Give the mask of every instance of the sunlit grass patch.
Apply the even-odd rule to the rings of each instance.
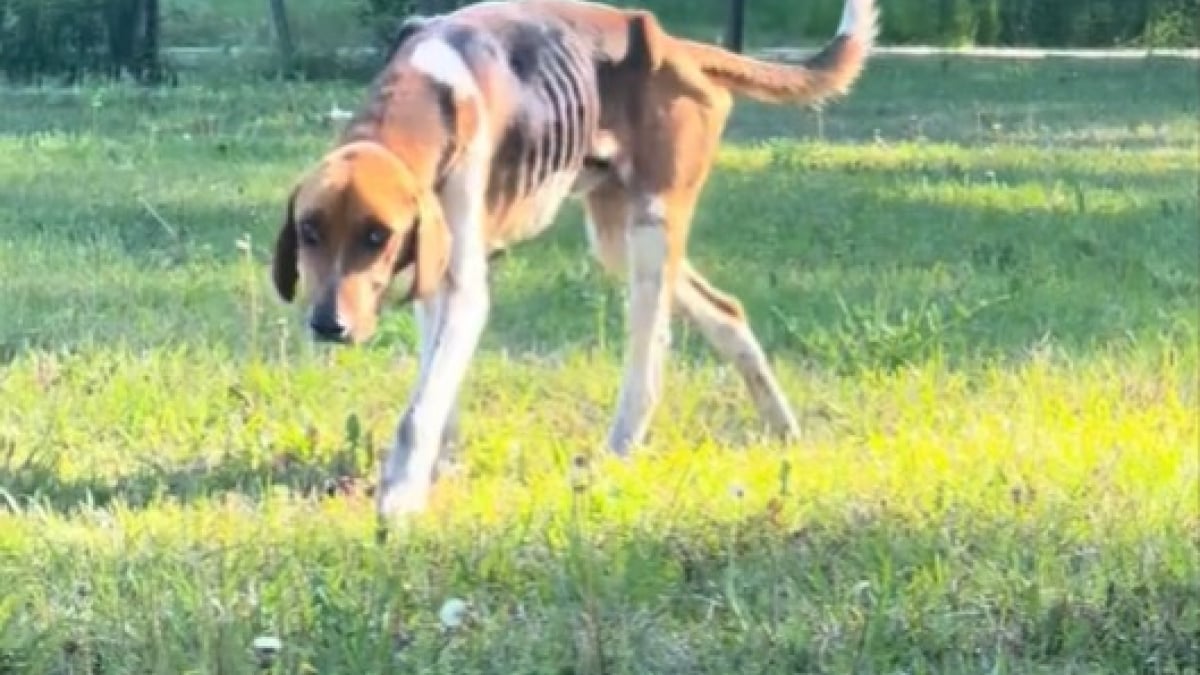
[[[607,396],[590,382],[616,380],[614,366],[578,358],[555,364],[482,358],[465,402],[470,440],[466,465],[444,478],[432,509],[380,546],[373,545],[369,448],[345,452],[364,438],[387,439],[397,392],[412,374],[411,363],[389,377],[375,358],[310,362],[289,373],[259,365],[231,365],[218,354],[180,354],[145,359],[78,357],[57,364],[18,361],[5,376],[5,447],[45,449],[20,463],[60,487],[82,483],[105,501],[89,507],[86,493],[38,493],[34,484],[2,519],[6,569],[32,604],[11,617],[23,637],[81,631],[112,659],[132,667],[153,655],[172,663],[197,649],[218,660],[258,630],[284,636],[283,664],[383,663],[392,641],[383,614],[416,627],[410,659],[462,658],[492,645],[501,624],[510,641],[576,640],[564,626],[596,611],[608,645],[625,644],[642,658],[665,659],[673,630],[763,634],[779,655],[798,648],[810,664],[895,663],[900,649],[916,662],[964,667],[1008,659],[1017,664],[1085,652],[1132,665],[1145,650],[1162,650],[1176,662],[1193,652],[1167,636],[1196,618],[1187,580],[1195,575],[1198,484],[1196,386],[1183,372],[1106,358],[1078,365],[1046,358],[969,375],[931,366],[803,385],[791,370],[784,381],[807,404],[821,403],[837,432],[811,434],[791,449],[747,439],[734,447],[720,441],[720,398],[736,395],[738,383],[701,372],[676,373],[658,423],[669,430],[628,464],[594,452]],[[481,614],[482,628],[461,638],[459,656],[436,657],[433,608],[450,596],[468,598]],[[1095,635],[1115,611],[1141,613],[1151,606],[1160,612],[1161,627],[1122,644]],[[322,645],[334,625],[351,632],[365,651]],[[345,495],[323,484],[338,472],[362,472]],[[722,643],[724,665],[751,657],[748,644]],[[150,637],[183,621],[192,642]],[[690,662],[708,652],[685,637],[676,656]],[[104,647],[136,635],[142,651],[113,652]],[[305,474],[282,463],[279,454],[324,471]],[[856,656],[864,630],[881,651]],[[87,605],[92,613],[66,620],[63,607]],[[812,651],[817,629],[829,631],[823,650]],[[71,420],[86,420],[89,438],[79,437]],[[568,660],[570,651],[552,651],[538,658]],[[22,562],[43,555],[37,576]],[[963,639],[987,657],[954,648]],[[197,459],[208,460],[206,472],[189,471]]]

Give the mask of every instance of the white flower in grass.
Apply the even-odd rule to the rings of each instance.
[[[328,120],[335,123],[349,120],[352,116],[352,112],[349,111],[342,108],[334,101],[326,115]]]
[[[439,611],[439,619],[444,629],[448,631],[457,629],[463,625],[468,617],[469,611],[469,605],[463,600],[456,598],[450,598],[444,603]]]

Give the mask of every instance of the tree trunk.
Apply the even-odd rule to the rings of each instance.
[[[732,51],[739,52],[743,51],[744,37],[744,23],[746,8],[746,0],[728,0],[729,4],[728,20],[725,41],[725,46]]]
[[[160,8],[159,0],[146,0],[143,7],[144,15],[144,27],[143,25],[140,65],[142,79],[152,84],[159,84],[162,80],[162,71],[159,56]]]
[[[269,0],[270,9],[278,46],[281,72],[286,76],[293,72],[295,51],[290,28],[285,0]]]

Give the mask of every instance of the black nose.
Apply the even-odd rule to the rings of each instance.
[[[310,327],[315,337],[320,341],[343,343],[347,341],[349,336],[348,330],[337,318],[316,316],[312,318],[310,322]]]

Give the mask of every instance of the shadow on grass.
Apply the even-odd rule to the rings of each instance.
[[[1180,321],[1182,305],[1197,291],[1194,170],[1149,165],[1120,171],[1073,161],[1069,167],[1012,166],[973,150],[967,165],[913,161],[884,166],[806,159],[803,150],[783,149],[778,163],[756,172],[721,169],[706,188],[694,229],[692,257],[716,283],[741,298],[773,355],[839,369],[856,349],[890,362],[935,347],[963,359],[987,352],[1011,354],[1047,337],[1084,349],[1122,335],[1157,332]],[[95,135],[67,151],[50,139],[51,154],[33,174],[20,162],[8,165],[15,179],[0,183],[0,200],[21,215],[5,221],[12,293],[0,297],[0,358],[11,358],[27,349],[73,348],[93,340],[126,342],[142,348],[170,343],[217,346],[237,354],[249,348],[244,319],[253,292],[271,320],[288,312],[273,305],[266,266],[290,171],[282,170],[273,202],[245,194],[243,182],[273,168],[263,158],[302,166],[295,143],[314,143],[333,130],[320,117],[335,103],[347,108],[362,97],[363,83],[246,84],[196,85],[165,93],[100,87],[80,92],[0,93],[0,104],[11,104],[0,133],[23,139],[51,130]],[[1110,143],[1114,138],[1167,146],[1193,144],[1197,102],[1193,64],[1151,59],[1132,63],[1049,60],[1033,62],[877,58],[853,93],[821,116],[825,140],[923,137],[1001,149],[1033,143]],[[496,301],[484,345],[514,350],[556,350],[583,343],[617,352],[623,342],[622,291],[589,261],[576,207],[545,238],[521,246],[495,272]],[[815,136],[816,113],[744,102],[737,107],[728,139]],[[915,194],[913,186],[960,189],[983,182],[1037,191],[1065,185],[1066,205],[1009,208],[975,199],[950,204]],[[235,242],[252,232],[256,269],[249,273]],[[135,177],[154,210],[148,209],[122,181]],[[384,336],[375,347],[388,349],[399,338]]]
[[[692,236],[691,258],[717,285],[741,298],[772,357],[836,369],[920,360],[936,352],[954,361],[1016,354],[1048,338],[1071,350],[1086,350],[1111,342],[1188,330],[1189,306],[1200,289],[1200,271],[1192,254],[1200,245],[1193,221],[1198,202],[1181,188],[1194,174],[1171,168],[1114,182],[1099,170],[1044,171],[1036,167],[1002,168],[986,179],[980,166],[917,166],[819,165],[794,152],[762,171],[719,170],[703,197]],[[10,358],[28,348],[70,348],[99,339],[147,347],[162,343],[219,346],[237,354],[251,347],[269,354],[276,345],[269,335],[250,346],[248,319],[252,294],[261,308],[260,333],[272,333],[274,317],[288,315],[267,282],[270,245],[276,230],[273,206],[245,198],[239,203],[165,201],[160,207],[176,225],[168,229],[140,205],[122,202],[91,206],[86,221],[66,228],[35,224],[13,234],[13,252],[27,246],[58,270],[17,269],[8,282],[17,292],[0,300],[9,321],[0,330],[0,356]],[[557,351],[578,345],[618,352],[624,343],[624,290],[590,261],[578,207],[571,206],[544,238],[518,246],[493,271],[495,303],[483,347],[519,351]],[[234,244],[241,231],[252,231],[256,248],[251,269]],[[982,198],[965,198],[970,182],[965,175],[997,187]],[[49,188],[45,194],[11,196],[35,203],[54,204]],[[407,308],[390,311],[384,322],[411,322]],[[372,348],[389,348],[397,338],[384,336]],[[680,349],[695,354],[698,342],[690,339]],[[116,269],[77,270],[100,264]]]
[[[128,509],[151,508],[164,502],[184,504],[217,499],[230,494],[257,501],[280,489],[301,498],[318,499],[373,496],[383,450],[357,415],[351,414],[345,421],[345,429],[333,439],[332,449],[319,441],[320,431],[309,426],[305,438],[279,442],[271,454],[233,453],[215,458],[200,458],[184,462],[148,457],[141,459],[136,467],[115,476],[63,477],[59,459],[34,453],[17,461],[11,453],[16,450],[15,444],[6,451],[4,438],[0,438],[0,510],[46,509],[65,514],[88,508],[103,509],[119,504]],[[453,471],[461,457],[459,421],[452,419],[447,443],[442,446],[434,476],[436,481],[441,472]],[[245,396],[232,387],[230,391],[235,398]]]
[[[1086,203],[1096,188],[1087,183],[1059,204],[1034,208],[944,203],[925,197],[870,194],[835,170],[799,175],[789,206],[772,207],[772,178],[754,194],[742,193],[740,208],[720,196],[729,186],[712,185],[709,210],[702,207],[693,235],[690,256],[704,274],[743,302],[757,331],[774,358],[805,362],[820,368],[892,367],[938,354],[957,364],[980,358],[1011,358],[1044,341],[1081,354],[1115,343],[1156,345],[1157,335],[1180,344],[1195,335],[1194,302],[1200,291],[1200,271],[1193,253],[1200,247],[1200,235],[1190,221],[1196,214],[1195,197],[1144,199],[1092,209]],[[599,346],[602,329],[610,346],[620,347],[624,338],[623,287],[578,260],[587,248],[575,222],[532,249],[513,253],[513,268],[500,273],[489,343],[517,350],[576,343]],[[891,184],[909,180],[907,172],[873,172]],[[741,210],[750,203],[764,204],[750,216]],[[554,267],[538,264],[547,258],[566,262]],[[1025,177],[1010,172],[1005,178],[1018,183]],[[682,349],[689,352],[700,343],[691,339]]]
[[[245,456],[211,461],[199,460],[182,465],[146,465],[117,479],[83,478],[64,480],[57,468],[40,464],[35,460],[16,466],[0,466],[0,505],[14,511],[46,509],[61,513],[70,513],[87,508],[106,509],[118,503],[126,508],[141,509],[165,502],[186,504],[201,500],[217,499],[226,494],[257,500],[269,493],[281,489],[302,497],[325,498],[372,493],[375,475],[364,476],[358,468],[361,464],[352,449],[318,460],[286,452],[256,463]]]
[[[728,139],[742,141],[770,138],[819,138],[830,141],[919,138],[969,144],[997,140],[1041,145],[1049,141],[1077,147],[1143,147],[1164,145],[1195,146],[1194,120],[1200,108],[1194,61],[1152,58],[1138,61],[1047,59],[1034,61],[878,55],[874,57],[849,97],[829,104],[825,113],[739,100],[731,120]],[[201,77],[181,88],[164,91],[99,86],[69,91],[0,91],[0,106],[11,112],[0,125],[0,137],[53,133],[93,135],[122,143],[143,143],[146,139],[287,137],[300,131],[303,136],[333,134],[325,115],[335,105],[353,109],[365,94],[369,77],[318,83],[256,82],[252,79],[207,81]]]
[[[149,466],[119,479],[85,478],[65,480],[54,467],[31,464],[15,467],[0,467],[0,495],[11,510],[48,509],[61,513],[72,513],[81,508],[108,508],[119,502],[122,507],[138,509],[164,502],[188,503],[200,500],[211,500],[230,493],[256,500],[274,490],[285,489],[298,495],[312,497],[333,497],[370,489],[356,471],[352,460],[343,458],[319,461],[283,454],[265,462],[255,462],[245,459],[191,462],[185,466]]]

